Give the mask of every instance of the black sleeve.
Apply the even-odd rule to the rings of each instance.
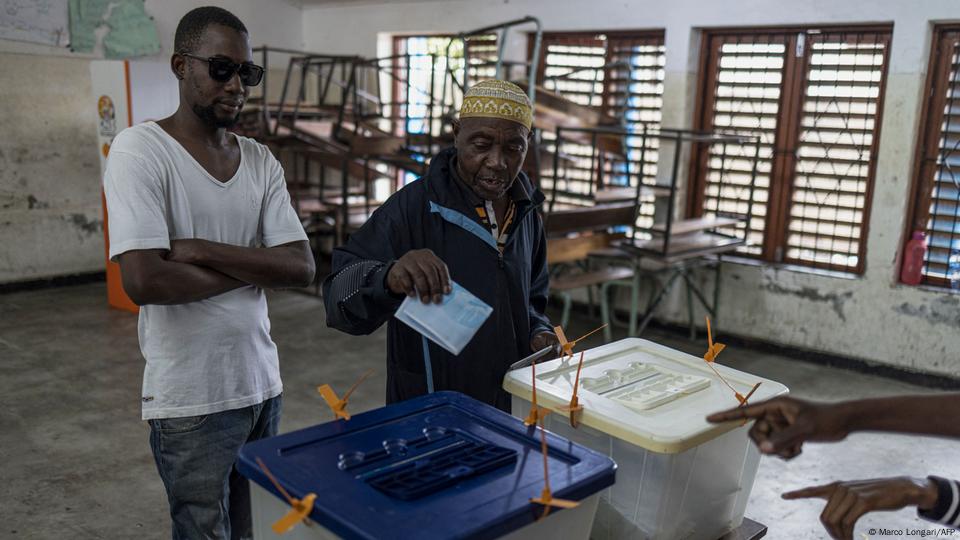
[[[398,206],[394,201],[388,201],[355,233],[350,238],[346,245],[333,249],[331,274],[323,281],[323,292],[327,326],[355,335],[370,334],[390,318],[403,300],[403,296],[391,293],[386,285],[386,276],[396,258],[406,252],[397,231],[403,230],[394,224],[402,220],[395,216]]]
[[[545,314],[548,300],[549,288],[549,276],[546,258],[546,242],[542,220],[539,214],[534,210],[532,218],[535,224],[535,246],[531,261],[532,260],[529,306],[528,310],[530,333],[529,339],[541,332],[552,331],[551,323]]]
[[[960,493],[957,492],[959,486],[957,481],[934,476],[927,477],[935,483],[938,489],[938,497],[935,505],[930,511],[922,511],[918,510],[919,517],[950,526],[956,526],[958,521],[958,514],[960,514]]]

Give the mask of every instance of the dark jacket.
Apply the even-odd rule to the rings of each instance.
[[[502,379],[509,365],[530,353],[530,339],[537,333],[551,330],[544,312],[548,293],[545,238],[541,219],[536,210],[545,198],[521,172],[510,191],[518,210],[502,254],[471,203],[472,192],[452,175],[451,160],[456,151],[450,148],[435,156],[426,175],[393,194],[345,244],[333,252],[332,272],[323,283],[328,326],[356,335],[369,334],[388,321],[387,362],[387,403],[397,402],[427,393],[425,364],[432,365],[434,390],[456,390],[509,412],[510,396],[502,390]],[[455,357],[392,316],[403,300],[386,290],[385,278],[393,262],[410,250],[428,248],[447,264],[452,279],[495,309],[460,355]]]

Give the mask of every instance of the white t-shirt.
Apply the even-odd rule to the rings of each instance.
[[[210,175],[178,142],[152,121],[123,130],[112,142],[103,183],[109,218],[110,259],[130,250],[169,249],[171,239],[202,239],[245,247],[269,247],[307,239],[286,190],[282,167],[266,147],[248,138],[236,136],[242,157],[237,173],[228,182],[220,182]],[[204,300],[180,305],[148,305],[141,307],[138,326],[140,349],[146,361],[142,388],[142,418],[149,419],[201,415],[253,405],[282,393],[276,346],[269,335],[270,327],[264,290],[249,285]]]

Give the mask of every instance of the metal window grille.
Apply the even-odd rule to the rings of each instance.
[[[711,51],[713,63],[708,124],[699,127],[708,130],[745,131],[759,137],[760,141],[753,211],[755,216],[747,236],[748,244],[742,251],[754,255],[759,255],[764,234],[777,128],[787,44],[783,34],[747,34],[730,36],[717,36],[712,38]],[[752,146],[729,143],[712,145],[701,172],[704,188],[703,213],[712,214],[725,212],[742,213],[746,211],[751,175]],[[731,175],[729,179],[721,178],[721,174]]]
[[[622,126],[636,128],[643,124],[650,128],[660,127],[665,57],[664,39],[662,31],[562,32],[543,34],[540,81],[548,89],[579,104],[595,107]],[[592,190],[590,183],[595,179],[597,166],[605,166],[604,177],[613,182],[625,183],[632,177],[641,176],[644,184],[653,185],[656,180],[658,140],[649,137],[643,150],[641,137],[627,137],[624,144],[628,162],[599,160],[597,145],[589,141],[564,143],[560,153],[572,161],[564,167],[564,183],[561,188],[570,195],[570,202],[588,197]],[[639,226],[650,227],[653,222],[653,195],[645,195],[640,205]],[[552,150],[553,133],[542,133],[545,144]]]
[[[743,254],[767,260],[858,273],[863,271],[866,232],[890,34],[889,28],[807,28],[765,31],[720,31],[708,34],[701,69],[701,95],[703,105],[697,116],[698,129],[735,130],[761,136],[757,185],[754,193],[755,215]],[[695,215],[743,211],[748,194],[746,166],[751,148],[716,144],[694,156],[694,183],[690,212]],[[730,171],[723,193],[718,179],[721,170]]]
[[[430,133],[434,137],[440,137],[444,130],[445,115],[457,108],[462,100],[462,91],[449,79],[448,64],[455,71],[463,69],[464,47],[469,59],[468,71],[470,83],[494,77],[497,52],[497,35],[472,36],[461,43],[456,40],[449,49],[450,58],[446,57],[453,35],[415,35],[394,37],[394,59],[392,65],[392,91],[396,98],[393,103],[397,108],[396,117],[407,123],[404,127],[395,122],[393,130],[401,134],[421,134]],[[406,184],[416,179],[417,175],[406,171],[402,176],[401,183]]]
[[[815,263],[844,270],[858,270],[863,256],[866,224],[864,217],[870,191],[881,95],[889,33],[840,31],[808,35],[806,40],[808,48],[805,91],[800,116],[800,133],[795,152],[795,172],[786,244],[785,261],[793,263]]]
[[[470,65],[469,77],[470,85],[480,80],[489,79],[494,78],[496,73],[495,64],[498,54],[498,39],[496,34],[474,36],[466,39],[465,46]]]
[[[910,231],[926,231],[928,247],[923,268],[924,283],[936,286],[948,286],[960,278],[960,25],[937,26],[931,51],[927,85],[927,91],[918,150],[913,208]]]
[[[462,94],[456,86],[444,80],[448,75],[448,61],[454,70],[463,68],[464,47],[455,42],[450,49],[451,58],[445,57],[452,39],[451,35],[415,35],[411,36],[395,36],[394,41],[394,54],[396,59],[393,65],[395,85],[394,90],[397,94],[398,107],[410,107],[410,123],[406,132],[415,133],[426,132],[426,118],[434,118],[433,133],[439,133],[441,116],[451,108],[457,106],[462,99]],[[493,77],[495,73],[494,63],[498,52],[496,34],[483,36],[474,36],[464,41],[470,62],[468,79],[472,82]],[[427,89],[433,87],[434,109],[432,116],[425,111],[429,102]]]
[[[450,40],[449,36],[397,36],[394,43],[393,89],[397,96],[396,102],[401,111],[409,110],[409,115],[401,115],[407,122],[400,133],[440,133],[442,118],[448,105],[454,98],[452,85],[445,85],[443,80],[447,69],[446,49]]]

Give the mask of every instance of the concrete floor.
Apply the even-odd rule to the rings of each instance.
[[[103,283],[0,295],[0,538],[105,538],[170,538],[166,500],[148,448],[148,427],[138,419],[142,363],[137,343],[136,316],[106,308]],[[837,445],[808,445],[802,456],[788,463],[774,458],[763,458],[746,515],[769,526],[768,538],[814,539],[827,537],[817,520],[823,504],[819,501],[782,502],[778,494],[791,489],[836,480],[901,475],[960,477],[959,441],[860,433]],[[325,382],[344,389],[370,366],[378,370],[351,398],[351,410],[358,412],[382,406],[385,382],[383,363],[385,332],[366,337],[352,337],[326,328],[320,299],[291,291],[270,294],[270,311],[274,338],[279,347],[285,388],[282,432],[328,421],[331,415],[314,389]],[[773,355],[733,348],[724,352],[723,363],[787,384],[796,396],[826,400],[927,392],[925,388],[868,375],[813,365]],[[873,527],[920,529],[931,527],[908,510],[895,513],[876,513],[861,520],[857,536]],[[704,345],[651,330],[643,337],[699,355]],[[591,319],[574,319],[568,333],[575,335],[595,324]],[[588,341],[587,347],[600,344],[599,336]]]

